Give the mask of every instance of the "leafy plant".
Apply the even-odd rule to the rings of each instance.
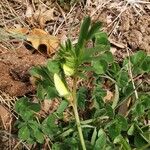
[[[144,51],[139,51],[133,55],[128,57],[120,65],[116,62],[110,50],[110,44],[107,35],[99,30],[101,26],[100,22],[92,23],[90,18],[86,17],[82,22],[80,33],[77,44],[73,45],[70,39],[66,41],[65,45],[61,45],[56,57],[54,60],[49,60],[46,66],[33,67],[30,72],[36,80],[37,90],[37,96],[39,100],[39,104],[32,103],[26,98],[21,98],[16,104],[16,110],[20,117],[18,124],[19,131],[18,136],[23,140],[30,142],[34,142],[43,143],[45,138],[50,138],[53,143],[51,146],[53,150],[73,149],[93,150],[106,149],[122,149],[126,150],[135,149],[148,149],[150,146],[150,130],[147,122],[150,117],[150,94],[137,90],[142,85],[135,82],[139,75],[148,75],[150,72],[150,68],[146,66],[150,64],[150,57]],[[56,111],[43,120],[42,118],[37,119],[37,114],[40,109],[40,103],[45,99],[53,100],[55,98],[59,99],[60,105]],[[108,90],[103,86],[107,84],[107,87],[114,92],[112,100],[107,102],[105,98]],[[67,109],[72,110],[74,115],[70,117],[68,122],[64,123],[64,113]],[[131,102],[124,115],[120,109],[126,109],[127,105],[124,105],[128,102]],[[91,78],[92,79],[91,86],[93,88],[88,88],[87,85]],[[78,83],[82,81],[83,85]],[[86,45],[91,42],[90,46]]]

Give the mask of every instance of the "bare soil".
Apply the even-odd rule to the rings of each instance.
[[[45,57],[39,54],[33,54],[28,50],[24,47],[22,47],[14,51],[8,51],[3,53],[1,48],[0,59],[0,90],[12,96],[22,96],[28,93],[32,93],[34,90],[34,88],[30,81],[29,69],[33,66],[41,65],[45,63],[46,59]]]

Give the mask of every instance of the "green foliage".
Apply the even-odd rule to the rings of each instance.
[[[106,149],[106,142],[107,138],[106,140],[106,135],[104,131],[102,130],[104,129],[100,129],[98,133],[98,138],[95,143],[94,150],[101,150],[99,149],[104,150]]]
[[[137,80],[134,80],[141,75],[149,75],[150,71],[150,57],[144,51],[139,51],[127,58],[121,63],[116,62],[114,57],[110,51],[110,44],[108,40],[107,34],[99,30],[101,23],[97,22],[92,24],[90,18],[86,16],[81,26],[80,33],[77,44],[73,45],[69,38],[64,45],[61,45],[56,57],[55,60],[49,60],[47,64],[48,65],[35,67],[30,70],[31,75],[36,79],[37,92],[36,96],[40,100],[48,99],[52,100],[55,98],[59,99],[60,104],[56,111],[51,114],[46,118],[40,118],[37,120],[37,114],[40,110],[40,104],[31,102],[28,98],[25,97],[18,100],[15,106],[16,111],[19,115],[19,119],[17,123],[19,129],[18,134],[19,138],[30,143],[38,142],[38,143],[42,144],[47,136],[53,144],[50,145],[52,150],[60,150],[67,149],[76,150],[85,149],[81,140],[81,133],[77,134],[77,127],[83,130],[84,140],[87,150],[97,150],[101,149],[103,150],[120,149],[124,150],[139,149],[149,149],[150,145],[150,129],[147,122],[150,118],[150,94],[138,89],[139,87]],[[70,93],[68,96],[60,97],[57,89],[53,78],[54,74],[58,74],[60,78]],[[126,115],[122,114],[120,110],[125,102],[130,100],[131,102]],[[73,117],[71,108],[75,109],[76,107],[81,119],[81,123],[75,121],[74,117],[77,118],[75,110]],[[114,95],[111,101],[106,101],[107,92],[108,88],[112,91]],[[71,115],[68,122],[65,122],[64,112],[69,112]],[[91,88],[86,84],[92,77]],[[68,79],[74,82],[72,87],[68,82]],[[87,47],[87,42],[91,42],[92,47]],[[64,65],[69,70],[70,74],[64,69]],[[133,79],[131,79],[130,68],[132,73]],[[135,89],[138,94],[138,98],[135,94]],[[134,90],[133,82],[135,86]]]
[[[78,91],[77,96],[78,103],[78,107],[81,109],[85,109],[86,101],[87,92],[88,92],[86,88],[85,87],[81,87]]]
[[[43,143],[44,141],[44,135],[41,130],[41,126],[38,122],[36,118],[36,112],[37,114],[40,110],[40,105],[38,103],[34,103],[30,102],[28,98],[24,97],[16,101],[15,108],[20,117],[20,120],[17,122],[19,130],[18,133],[18,137],[24,141],[26,141],[30,143],[38,142],[39,143]]]

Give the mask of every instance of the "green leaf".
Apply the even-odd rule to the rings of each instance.
[[[135,108],[135,112],[137,115],[138,116],[142,116],[143,115],[145,111],[144,110],[144,106],[140,103],[138,103]]]
[[[128,130],[127,134],[128,132],[128,135],[133,135],[135,130],[134,124],[132,124]]]
[[[56,113],[59,115],[61,115],[68,106],[68,101],[64,100],[62,101],[61,102],[58,108],[57,109]]]
[[[146,94],[143,94],[142,96],[141,94],[139,99],[141,102],[141,106],[142,104],[144,106],[144,110],[150,110],[150,95]]]
[[[48,116],[47,121],[47,125],[50,127],[56,127],[56,121],[57,117],[53,114],[52,114]]]
[[[104,74],[106,71],[108,67],[108,65],[106,61],[102,59],[100,60],[95,61],[92,63],[95,73],[98,74]]]
[[[17,120],[15,123],[15,127],[16,125],[19,129],[23,127],[24,126],[26,126],[26,122],[24,122]]]
[[[121,128],[122,131],[126,131],[128,127],[127,119],[121,115],[116,115],[117,123],[115,124],[118,124]]]
[[[119,87],[123,88],[124,87],[127,85],[129,78],[128,73],[125,71],[121,71],[117,78],[116,79]]]
[[[91,145],[94,145],[96,140],[97,135],[97,131],[95,126],[92,136],[91,141]]]
[[[55,142],[52,146],[52,150],[64,150],[64,144],[59,142]]]
[[[38,129],[40,126],[40,125],[37,121],[31,120],[29,120],[28,123],[28,125],[33,131]]]
[[[37,103],[30,102],[28,98],[24,97],[22,98],[21,98],[17,101],[15,105],[15,109],[20,116],[21,116],[24,121],[28,121],[30,119],[34,117],[35,113],[40,111],[41,108],[39,104]]]
[[[99,109],[104,107],[104,104],[103,97],[106,96],[106,91],[99,85],[100,86],[96,86],[93,91],[92,96],[93,94],[94,106],[95,108]]]
[[[23,140],[28,140],[26,139],[30,138],[30,132],[27,126],[24,126],[20,128],[18,133],[18,137]]]
[[[111,66],[109,70],[113,77],[115,77],[121,69],[118,63],[114,62]]]
[[[92,56],[95,55],[95,54],[100,52],[103,51],[108,51],[110,47],[111,46],[101,44],[99,45],[97,45],[91,48],[83,48],[83,55],[81,57],[82,62],[89,62],[95,58],[97,58],[97,56]],[[98,60],[99,58],[101,56],[98,56]]]
[[[134,139],[134,143],[137,148],[140,148],[146,145],[148,143],[144,140],[146,139],[142,139],[144,138],[138,133],[136,133]]]
[[[77,100],[79,108],[84,109],[85,109],[85,103],[86,99],[87,89],[84,87],[82,87],[78,90],[77,95]]]
[[[139,51],[137,52],[133,55],[131,57],[131,62],[133,65],[133,71],[132,71],[134,75],[135,73],[135,75],[143,73],[142,66],[142,65],[145,60],[147,56],[145,52],[143,51]],[[144,66],[144,71],[146,69],[147,70]]]
[[[35,139],[31,138],[29,138],[26,140],[28,144],[34,144],[35,143]]]
[[[138,66],[140,64],[142,63],[140,62],[144,62],[143,61],[147,55],[146,54],[145,52],[141,50],[141,51],[136,52],[132,57],[131,55],[131,61],[133,65]]]
[[[106,144],[106,135],[104,131],[102,130],[104,129],[100,129],[98,133],[98,139],[96,141],[94,148],[94,150],[105,150]]]
[[[114,142],[115,144],[118,143],[122,145],[122,149],[125,150],[131,150],[131,148],[129,144],[130,143],[126,143],[128,142],[120,135],[118,136],[114,139]]]
[[[97,109],[94,114],[94,118],[105,116],[107,112],[106,111],[104,108],[100,109],[97,108]]]
[[[121,132],[121,126],[115,123],[113,123],[113,124],[109,126],[108,131],[109,131],[109,135],[113,141]]]
[[[39,71],[40,67],[32,67],[29,71],[29,73],[33,76],[37,78],[41,78],[40,77]]]
[[[68,149],[75,150],[79,150],[79,142],[76,138],[72,137],[68,138],[66,138],[64,142],[66,142],[63,144],[66,145],[67,150]],[[65,147],[66,146],[64,146],[64,147]]]
[[[52,99],[58,97],[58,93],[56,89],[56,88],[49,86],[45,89],[47,94],[46,97],[48,99]]]
[[[54,74],[55,73],[59,73],[60,71],[60,63],[59,65],[58,61],[54,60],[49,60],[47,64],[47,67],[50,72]]]
[[[28,98],[27,97],[23,97],[19,99],[18,100],[15,104],[15,109],[17,113],[19,113],[25,110],[28,106]]]
[[[26,121],[27,121],[33,118],[34,114],[34,112],[28,109],[26,111],[22,111],[20,114],[23,120]]]
[[[36,122],[38,121],[29,120],[28,123],[28,125],[31,129],[32,134],[32,138],[35,139],[36,137],[36,141],[39,143],[43,143],[44,141],[44,136],[40,129],[41,126],[40,123]]]
[[[44,141],[44,137],[43,133],[39,130],[35,130],[37,131],[34,131],[34,135],[36,139],[37,142],[42,144]]]
[[[93,24],[90,29],[87,35],[86,40],[87,40],[91,39],[94,35],[100,28],[102,24],[103,23],[97,22]]]
[[[144,60],[141,66],[141,68],[143,71],[148,73],[149,71],[150,73],[150,56],[147,56]]]
[[[30,74],[36,78],[36,80],[37,78],[36,83],[39,83],[39,81],[40,81],[46,80],[49,85],[50,86],[54,86],[53,79],[53,74],[49,71],[47,67],[43,66],[36,66],[38,67],[34,67],[30,70]],[[40,84],[41,83],[43,82],[40,82]]]
[[[56,115],[52,114],[48,116],[42,123],[42,130],[44,133],[52,138],[56,133],[57,135],[57,133],[59,130],[57,123],[56,125],[57,121],[56,123],[57,119]]]
[[[36,93],[37,96],[40,100],[44,100],[45,98],[46,92],[41,83],[39,83],[37,87],[37,95]]]
[[[113,63],[114,59],[112,53],[108,51],[107,51],[101,55],[100,56],[101,59],[103,59],[109,64]]]
[[[15,109],[20,116],[21,116],[24,121],[28,121],[27,120],[32,118],[34,115],[35,114],[34,111],[39,111],[40,110],[39,106],[40,108],[39,104],[35,104],[34,106],[34,103],[29,102],[29,99],[25,97],[24,97],[22,98],[21,98],[17,101],[15,105]],[[32,106],[33,104],[33,108]]]
[[[103,32],[97,32],[95,35],[95,43],[96,47],[98,45],[104,45],[109,47],[110,50],[110,45],[107,34]],[[107,50],[107,49],[106,48],[106,50]]]
[[[90,17],[85,17],[81,26],[80,33],[77,45],[76,53],[78,56],[79,52],[79,48],[80,49],[83,47],[85,40],[87,37],[88,32],[90,25],[91,21]]]
[[[29,103],[28,108],[29,109],[35,112],[39,112],[41,109],[41,108],[40,104],[36,103]]]
[[[114,117],[114,112],[110,104],[106,104],[106,108],[105,106],[107,114],[110,118],[112,118]]]

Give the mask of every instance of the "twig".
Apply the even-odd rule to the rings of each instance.
[[[127,47],[127,52],[129,60],[128,66],[129,72],[129,76],[130,76],[133,87],[136,99],[138,99],[138,93],[136,89],[135,84],[133,78],[132,70],[131,69],[131,65],[130,56],[128,48]]]

